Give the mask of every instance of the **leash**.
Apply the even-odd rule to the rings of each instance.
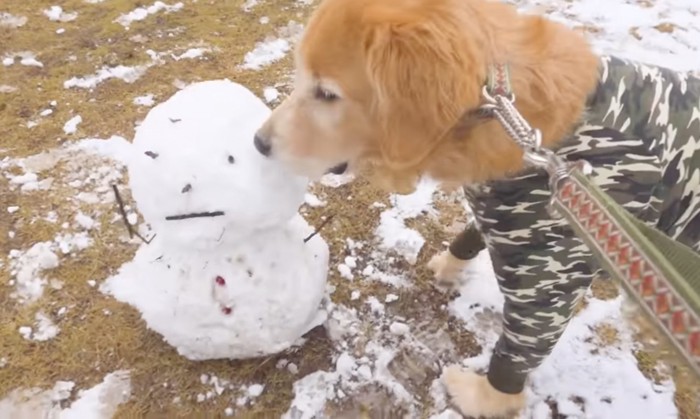
[[[530,166],[547,170],[551,195],[549,210],[552,216],[566,219],[573,229],[608,273],[621,283],[670,340],[696,373],[700,376],[700,256],[688,247],[634,217],[597,186],[590,177],[593,170],[589,163],[582,160],[571,162],[563,159],[551,150],[542,147],[541,131],[533,129],[514,106],[515,96],[511,90],[508,66],[503,63],[492,67],[487,84],[482,93],[486,103],[481,107],[481,111],[497,119],[511,138],[523,149],[525,162]]]

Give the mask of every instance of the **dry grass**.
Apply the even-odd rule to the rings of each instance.
[[[27,25],[18,29],[0,28],[0,54],[32,50],[45,67],[0,66],[0,79],[18,91],[0,94],[0,148],[16,158],[48,150],[69,139],[62,129],[64,122],[79,113],[83,119],[75,138],[120,135],[131,139],[135,125],[149,109],[132,105],[133,98],[151,92],[159,102],[176,92],[177,81],[192,82],[210,79],[230,78],[260,93],[263,87],[285,80],[289,70],[289,57],[259,71],[238,71],[245,53],[291,20],[302,21],[308,10],[293,3],[279,1],[265,2],[249,13],[241,13],[242,2],[187,2],[181,12],[155,15],[132,25],[129,31],[112,21],[120,14],[149,3],[119,0],[92,5],[76,0],[60,2],[64,10],[79,12],[78,20],[69,23],[49,22],[42,12],[48,5],[16,0],[3,1],[3,9],[29,18]],[[231,403],[230,397],[220,397],[204,403],[196,403],[195,397],[212,389],[199,381],[202,374],[212,374],[236,384],[266,383],[266,390],[249,409],[237,409],[237,416],[276,415],[288,409],[293,382],[299,377],[276,368],[277,359],[285,358],[299,367],[299,375],[330,365],[330,342],[317,331],[302,350],[273,357],[242,362],[216,361],[195,363],[183,359],[154,332],[149,331],[135,310],[104,295],[86,281],[105,279],[134,255],[136,245],[124,242],[124,225],[112,222],[114,206],[99,205],[101,229],[91,234],[94,244],[74,257],[62,258],[60,266],[47,274],[62,281],[61,290],[47,287],[41,300],[26,306],[11,303],[11,286],[0,286],[0,337],[0,355],[8,360],[8,365],[0,370],[0,395],[18,387],[51,387],[57,379],[74,381],[80,389],[99,383],[106,373],[123,368],[131,371],[134,398],[119,409],[119,418],[146,414],[166,417],[221,414]],[[11,249],[26,249],[36,242],[52,240],[75,212],[75,205],[68,199],[75,191],[62,184],[68,169],[59,165],[46,174],[54,177],[58,186],[46,192],[23,193],[9,190],[6,178],[0,178],[0,202],[2,210],[13,204],[21,208],[16,214],[0,217],[0,254],[7,255]],[[65,89],[62,83],[72,77],[94,74],[101,66],[140,65],[151,61],[145,50],[179,53],[200,44],[215,51],[202,60],[172,61],[149,68],[145,76],[130,84],[115,79],[104,82],[95,89]],[[67,307],[66,314],[56,321],[62,332],[49,342],[26,341],[17,333],[18,327],[33,324],[34,313],[40,308],[53,318],[60,307]],[[38,115],[55,99],[58,103],[51,115],[42,118]],[[61,215],[58,224],[42,220],[50,210]],[[10,279],[8,269],[1,269],[0,280],[5,285]],[[352,223],[340,221],[336,228],[344,232]],[[267,26],[257,23],[262,16],[270,18]],[[35,128],[27,128],[28,121],[39,121]],[[66,28],[61,36],[54,32],[59,28]]]
[[[176,91],[175,82],[230,78],[260,93],[263,87],[286,81],[291,67],[289,57],[259,71],[242,71],[236,68],[254,45],[292,20],[303,22],[310,10],[290,1],[269,0],[253,8],[250,13],[241,13],[242,1],[186,1],[183,11],[152,16],[126,30],[112,20],[142,3],[131,0],[113,0],[92,6],[80,0],[61,1],[63,9],[80,13],[77,21],[65,23],[50,22],[41,12],[47,5],[23,0],[2,0],[2,10],[30,18],[21,29],[0,28],[0,53],[31,50],[45,67],[0,66],[0,81],[19,90],[0,94],[0,157],[4,149],[15,158],[46,151],[72,138],[63,133],[63,123],[78,113],[83,119],[75,138],[120,135],[131,139],[135,125],[149,109],[132,105],[133,98],[150,92],[161,102]],[[0,356],[8,359],[8,365],[0,370],[0,397],[16,387],[51,387],[56,380],[72,380],[81,389],[97,384],[109,372],[123,368],[131,370],[134,397],[119,409],[117,417],[167,417],[220,416],[236,394],[230,392],[200,404],[195,399],[197,394],[205,394],[213,388],[200,382],[202,373],[240,385],[263,381],[267,388],[251,407],[236,410],[236,417],[276,417],[288,409],[294,380],[312,371],[331,367],[331,341],[317,329],[303,348],[273,357],[239,362],[223,361],[191,362],[181,357],[155,333],[149,330],[135,310],[110,298],[87,284],[88,280],[102,281],[133,256],[137,245],[124,240],[124,225],[113,222],[114,206],[108,203],[82,209],[96,215],[101,227],[90,234],[95,244],[73,257],[63,257],[60,266],[47,274],[62,281],[60,290],[47,287],[41,300],[25,307],[12,302],[10,286],[0,286]],[[70,198],[76,191],[64,184],[70,168],[59,163],[47,173],[57,180],[51,191],[24,193],[9,190],[8,180],[0,176],[0,255],[7,255],[11,249],[27,249],[36,242],[52,240],[61,230],[61,222],[70,220],[77,208]],[[440,220],[427,222],[422,216],[407,223],[428,239],[415,266],[399,265],[418,287],[400,295],[399,301],[387,309],[406,318],[425,318],[445,327],[461,356],[480,353],[475,339],[441,309],[450,298],[434,290],[425,263],[452,234],[444,226],[458,226],[464,215],[458,204],[439,201]],[[321,233],[331,246],[333,268],[348,255],[346,237],[359,242],[372,242],[380,209],[370,204],[386,201],[386,195],[361,181],[333,189],[318,187],[316,193],[329,204],[320,208],[305,207],[305,217],[316,226],[324,216],[336,215]],[[72,77],[92,74],[103,65],[139,65],[150,61],[145,50],[182,52],[201,43],[215,50],[203,60],[170,61],[150,68],[145,76],[130,84],[117,80],[106,81],[93,90],[63,88],[63,82]],[[377,282],[345,281],[334,268],[330,279],[335,286],[334,301],[364,311],[363,302],[350,300],[355,289],[382,300],[392,290]],[[31,323],[38,308],[53,316],[63,306],[68,310],[56,322],[62,332],[48,342],[25,341],[16,330]],[[369,389],[363,398],[349,405],[333,407],[339,417],[368,417],[362,405],[384,405],[387,397]],[[677,400],[685,418],[698,418],[692,403],[698,393],[680,379]],[[276,368],[277,361],[284,358],[300,367],[297,375]],[[7,284],[10,278],[6,260],[1,260],[0,284]],[[642,357],[639,363],[645,371],[652,371],[657,358]],[[52,115],[43,118],[38,115],[55,99],[58,103]],[[43,219],[49,211],[56,211],[62,220],[54,224]],[[12,215],[3,213],[10,204],[21,208]],[[267,15],[271,23],[261,26],[258,19]],[[605,342],[615,342],[611,334],[601,333]],[[40,121],[36,128],[27,128],[28,121]],[[613,297],[605,286],[599,294]],[[359,272],[368,258],[361,259],[357,268]],[[54,33],[59,27],[67,30],[61,35]]]

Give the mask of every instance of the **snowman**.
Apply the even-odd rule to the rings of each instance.
[[[241,359],[277,353],[301,342],[305,333],[325,320],[324,303],[329,254],[327,244],[318,234],[305,241],[314,231],[297,211],[303,201],[308,180],[297,176],[259,154],[253,146],[254,133],[270,113],[269,108],[248,89],[227,79],[192,84],[151,110],[137,130],[128,159],[129,186],[139,211],[150,228],[153,239],[140,247],[134,258],[103,284],[103,291],[137,308],[148,326],[159,334],[183,356],[192,360],[224,358]]]

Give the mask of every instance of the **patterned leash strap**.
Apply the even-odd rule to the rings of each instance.
[[[523,148],[525,161],[532,166],[545,169],[550,176],[551,200],[549,209],[555,217],[564,217],[577,234],[586,244],[605,270],[622,284],[666,335],[700,377],[700,256],[688,247],[636,219],[598,187],[589,176],[592,172],[591,166],[585,161],[567,162],[550,150],[541,147],[541,133],[531,127],[514,106],[515,96],[509,92],[504,94],[502,89],[490,89],[486,86],[483,91],[486,102],[482,109],[497,119],[512,139]]]

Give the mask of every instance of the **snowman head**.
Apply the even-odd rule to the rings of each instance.
[[[303,201],[307,179],[294,175],[283,167],[262,156],[255,150],[252,139],[256,130],[269,115],[270,110],[261,100],[245,87],[227,80],[196,83],[178,92],[167,101],[153,108],[138,128],[133,143],[133,153],[128,166],[130,187],[139,210],[165,245],[190,248],[209,248],[226,243],[239,242],[257,231],[282,226],[295,215]]]

